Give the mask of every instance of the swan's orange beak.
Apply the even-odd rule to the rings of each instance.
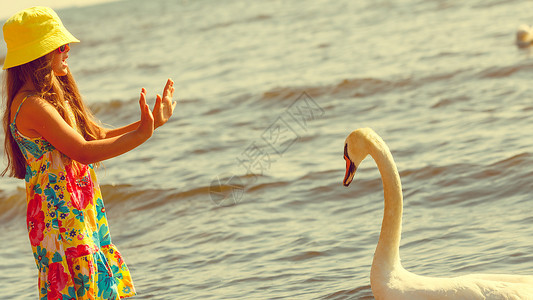
[[[349,158],[345,156],[346,164],[346,173],[343,182],[344,186],[349,186],[349,185],[352,181],[355,174],[356,169],[355,165]]]
[[[346,171],[343,183],[344,186],[349,186],[353,179],[357,168],[355,165],[351,160],[348,155],[347,150],[347,145],[345,145],[344,154],[344,158],[346,162]]]

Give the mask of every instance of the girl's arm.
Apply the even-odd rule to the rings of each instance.
[[[106,139],[118,136],[132,131],[137,129],[139,125],[140,121],[136,121],[136,122],[130,124],[122,127],[110,129],[106,128],[102,128],[100,129],[102,133],[100,138],[102,139]]]
[[[176,105],[176,101],[172,102],[172,99],[174,91],[175,90],[173,86],[174,82],[170,79],[168,79],[163,92],[163,97],[157,95],[155,104],[152,112],[154,119],[154,129],[155,129],[165,124],[171,116]],[[101,128],[101,138],[104,139],[115,137],[132,131],[138,128],[140,120],[133,123],[119,128],[111,129]],[[142,93],[146,94],[146,91],[143,87]]]
[[[89,164],[105,160],[125,153],[135,148],[147,140],[153,134],[154,126],[154,119],[151,111],[146,102],[146,96],[144,88],[139,100],[141,116],[136,129],[123,134],[104,139],[87,141],[74,129],[69,125],[64,120],[54,107],[45,100],[37,97],[29,97],[21,108],[17,121],[18,124],[21,120],[23,127],[36,132],[53,145],[58,150],[72,159],[84,164]]]

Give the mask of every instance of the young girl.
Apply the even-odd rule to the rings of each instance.
[[[97,124],[83,101],[66,62],[70,48],[69,43],[79,42],[63,25],[56,13],[48,7],[34,7],[19,12],[6,21],[3,27],[5,41],[8,49],[3,68],[5,72],[5,110],[4,115],[5,143],[8,165],[3,173],[25,180],[27,203],[27,226],[31,245],[38,270],[39,299],[117,299],[133,296],[135,292],[128,268],[111,240],[104,206],[94,169],[98,162],[130,151],[150,138],[155,128],[165,124],[172,114],[176,103],[172,101],[174,89],[173,83],[169,78],[164,89],[163,96],[158,95],[152,112],[146,103],[146,91],[142,89],[139,100],[141,113],[140,121],[117,129],[105,129]]]

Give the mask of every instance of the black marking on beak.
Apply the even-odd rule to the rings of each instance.
[[[351,160],[348,155],[347,150],[347,144],[345,144],[344,151],[344,158],[346,161],[346,171],[343,183],[344,186],[349,186],[349,185],[352,181],[355,174],[355,172],[357,168],[353,162]]]

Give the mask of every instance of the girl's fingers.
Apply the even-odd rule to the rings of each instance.
[[[143,109],[143,105],[147,103],[146,102],[144,88],[143,89],[141,92],[139,101],[141,109],[141,110]]]
[[[156,98],[156,102],[155,103],[154,108],[156,107],[160,107],[162,102],[162,98],[161,95],[157,94]]]
[[[143,88],[141,93],[139,102],[142,116],[146,115],[147,111],[149,111],[149,109],[148,105],[146,101],[146,90]]]
[[[146,102],[146,89],[144,88],[142,88],[141,93],[141,99],[144,99],[145,104]]]
[[[172,97],[173,90],[173,86],[174,82],[170,79],[168,79],[165,86],[163,96],[166,97],[168,93]]]

